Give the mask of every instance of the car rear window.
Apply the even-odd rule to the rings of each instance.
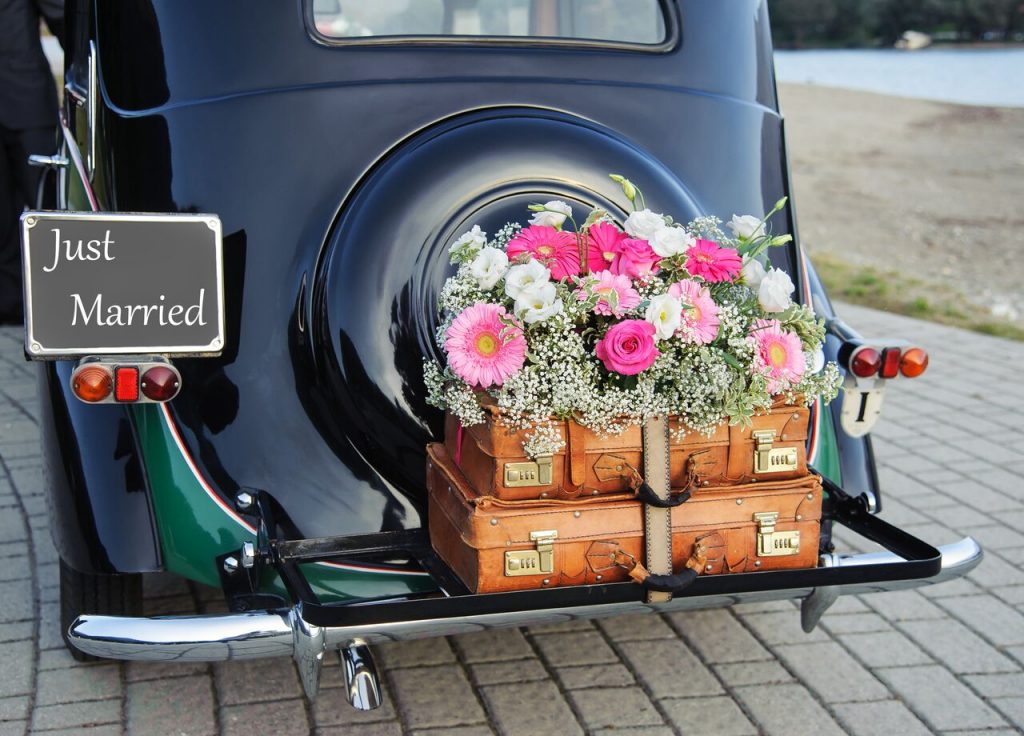
[[[659,45],[667,40],[665,14],[661,0],[310,0],[312,7],[312,21],[318,35],[327,40],[353,41],[377,39],[490,40],[555,40],[618,44]]]

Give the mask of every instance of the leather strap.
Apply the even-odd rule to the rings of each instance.
[[[586,458],[585,429],[575,421],[571,419],[567,422],[567,438],[566,459],[568,467],[568,486],[578,492],[586,482]]]
[[[662,501],[669,501],[671,488],[670,482],[669,423],[667,416],[651,418],[643,426],[644,478],[654,495]],[[672,546],[671,509],[660,507],[647,503],[644,508],[645,555],[647,568],[652,575],[672,576]],[[648,589],[646,599],[648,603],[671,601],[671,592]]]

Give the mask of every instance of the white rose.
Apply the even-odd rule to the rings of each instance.
[[[765,235],[764,226],[760,218],[750,215],[739,216],[734,214],[731,220],[727,225],[732,230],[735,237],[749,240],[756,237]]]
[[[527,263],[510,267],[506,276],[505,293],[513,299],[517,299],[523,290],[535,285],[547,283],[550,278],[550,273],[546,267],[538,261],[532,258]]]
[[[819,346],[812,353],[808,353],[806,363],[808,367],[808,374],[819,374],[824,368],[825,364],[825,358],[823,349]]]
[[[629,215],[624,224],[624,229],[631,237],[646,240],[650,242],[658,230],[665,228],[665,221],[663,215],[651,212],[648,208],[634,212]]]
[[[792,302],[791,295],[794,291],[794,284],[787,273],[779,269],[772,269],[763,277],[758,290],[758,299],[761,306],[766,312],[781,312],[788,308]]]
[[[562,311],[563,305],[557,296],[555,285],[549,282],[536,283],[522,290],[515,302],[514,309],[515,314],[529,324],[541,322]]]
[[[682,305],[680,301],[668,294],[662,294],[652,298],[645,314],[645,319],[654,325],[657,338],[663,340],[671,338],[679,327],[681,323]]]
[[[695,239],[681,227],[663,227],[654,233],[653,237],[649,242],[655,253],[664,258],[682,254],[695,243]]]
[[[478,250],[486,245],[487,237],[478,225],[474,225],[471,230],[460,236],[450,247],[449,252],[452,258],[463,258],[467,259],[473,256]]]
[[[741,275],[744,285],[754,291],[758,290],[762,281],[767,273],[761,262],[756,259],[744,259]]]
[[[560,228],[564,222],[566,218],[572,214],[572,209],[565,201],[555,200],[544,203],[545,211],[540,212],[536,212],[530,221],[531,225],[539,225]]]
[[[469,266],[470,273],[477,279],[479,288],[490,291],[508,270],[508,258],[505,252],[493,247],[483,247]]]

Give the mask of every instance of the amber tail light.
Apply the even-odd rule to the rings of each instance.
[[[180,373],[167,358],[157,355],[89,357],[82,360],[72,373],[71,388],[76,397],[87,403],[161,403],[171,400],[179,393],[182,383]]]
[[[80,367],[73,373],[71,381],[72,390],[76,397],[87,403],[98,403],[108,398],[113,390],[113,379],[111,371],[105,367],[96,365],[86,365]]]
[[[929,357],[926,351],[920,348],[912,348],[903,352],[900,362],[900,371],[905,377],[912,378],[917,377],[924,373],[928,366],[929,361]]]

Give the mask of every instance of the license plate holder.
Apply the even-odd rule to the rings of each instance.
[[[211,214],[143,214],[139,213],[27,212],[21,218],[27,356],[33,359],[65,359],[88,355],[157,354],[172,356],[218,356],[225,347],[222,232],[219,217]]]

